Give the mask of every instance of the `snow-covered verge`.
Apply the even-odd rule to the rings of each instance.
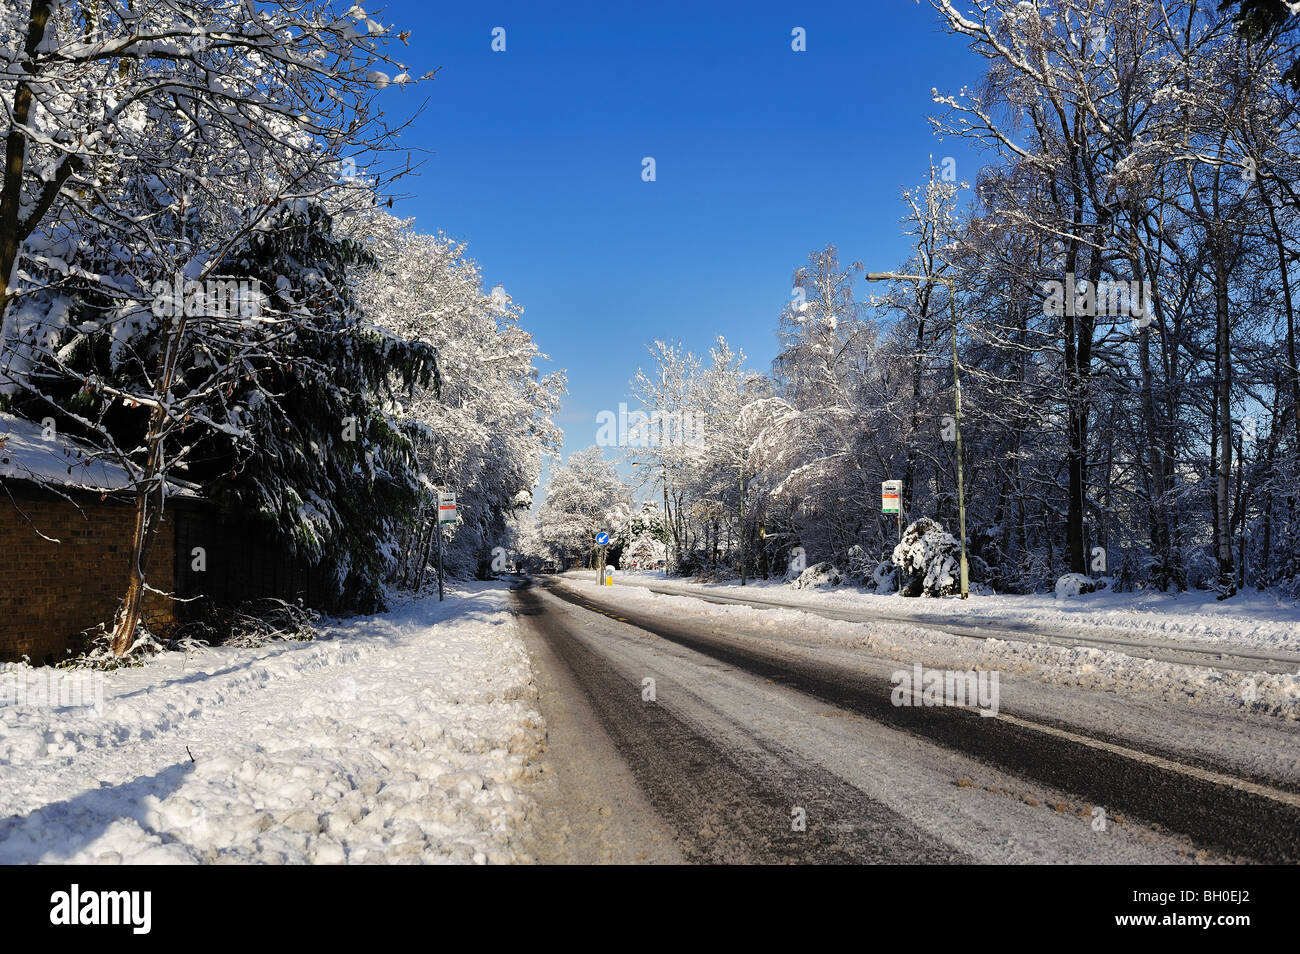
[[[1131,695],[1136,698],[1276,717],[1294,722],[1300,719],[1300,674],[1245,673],[1164,662],[1100,648],[1058,646],[1040,642],[966,638],[918,625],[833,619],[800,610],[712,604],[689,596],[664,595],[636,586],[599,587],[585,575],[565,574],[565,586],[675,618],[707,619],[734,631],[738,626],[777,640],[850,649],[910,666],[918,662],[932,668],[996,670],[1049,685]],[[730,595],[741,588],[709,585],[702,590]],[[781,588],[795,603],[802,594]],[[926,600],[932,605],[944,605],[946,601]],[[897,603],[921,601],[898,599]]]
[[[746,586],[697,583],[652,572],[617,574],[616,582],[645,583],[742,598],[757,596],[794,605],[832,606],[888,616],[913,618],[920,622],[977,622],[1017,629],[1037,627],[1046,631],[1081,636],[1110,633],[1236,648],[1268,649],[1283,652],[1300,652],[1300,603],[1271,593],[1246,592],[1220,602],[1212,592],[1163,593],[1157,590],[1121,593],[1105,591],[1058,600],[1054,594],[1024,595],[975,595],[964,601],[954,597],[934,599],[875,594],[850,585],[797,590],[777,580],[753,581]]]
[[[417,862],[508,862],[524,860],[519,846],[533,803],[521,782],[529,777],[545,740],[529,663],[502,584],[477,584],[449,594],[445,603],[425,598],[376,616],[329,622],[316,642],[282,642],[255,649],[220,648],[162,655],[140,668],[97,672],[0,667],[0,862],[181,863],[191,862],[338,863]],[[79,707],[50,705],[58,697]]]

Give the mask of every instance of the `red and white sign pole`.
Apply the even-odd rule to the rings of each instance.
[[[454,524],[457,518],[457,510],[456,497],[454,493],[438,492],[437,521],[435,529],[435,533],[437,544],[437,565],[439,602],[444,600],[444,576],[441,541],[442,537],[442,527],[443,523]]]
[[[882,514],[894,514],[899,535],[899,542],[902,543],[901,518],[901,502],[902,480],[887,480],[882,483]]]

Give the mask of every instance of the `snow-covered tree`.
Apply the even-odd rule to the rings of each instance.
[[[377,209],[351,216],[345,230],[379,262],[376,269],[358,272],[357,297],[368,318],[398,337],[422,342],[437,351],[439,376],[437,387],[417,387],[403,402],[399,418],[417,428],[416,450],[426,489],[419,502],[414,530],[403,539],[400,576],[410,585],[418,579],[432,539],[435,487],[457,493],[459,521],[449,532],[443,562],[454,576],[488,572],[493,548],[511,546],[516,517],[529,511],[543,462],[557,455],[561,434],[554,422],[565,383],[562,371],[542,375],[537,365],[547,359],[520,323],[522,310],[499,285],[487,291],[478,265],[465,255],[465,246],[442,235],[422,235],[409,223]]]
[[[571,454],[565,463],[552,469],[545,499],[538,513],[541,538],[551,555],[563,566],[580,559],[587,565],[596,549],[596,539],[601,530],[615,534],[633,514],[631,488],[620,476],[612,463],[604,459],[600,448],[593,447]]]
[[[171,478],[179,476],[201,434],[247,441],[234,395],[259,367],[280,365],[292,355],[305,315],[316,316],[311,260],[301,263],[308,285],[295,286],[283,271],[238,298],[232,314],[186,288],[251,273],[241,256],[278,232],[293,231],[321,200],[352,188],[370,204],[375,181],[340,180],[341,160],[359,151],[382,155],[395,133],[371,102],[377,90],[410,77],[384,50],[390,31],[355,5],[341,15],[323,2],[185,0],[140,6],[37,0],[0,7],[0,97],[4,102],[6,164],[0,172],[0,396],[25,412],[54,412],[61,425],[88,437],[131,474],[136,492],[136,526],[123,603],[114,628],[113,649],[124,653],[134,637],[150,548]]]

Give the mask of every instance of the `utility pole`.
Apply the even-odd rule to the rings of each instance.
[[[956,468],[959,510],[961,550],[960,575],[961,599],[967,599],[969,595],[969,575],[967,555],[967,543],[966,514],[964,500],[963,455],[961,418],[962,409],[958,346],[958,321],[955,303],[955,290],[952,282],[948,281],[952,326],[951,330],[953,361]]]
[[[1243,487],[1244,427],[1238,427],[1237,440],[1237,489],[1235,506],[1239,521],[1239,534],[1237,568],[1237,587],[1239,591],[1244,589],[1246,572],[1245,566],[1246,552],[1245,548],[1246,524],[1243,496]]]
[[[941,276],[912,275],[895,273],[868,273],[865,277],[868,282],[895,281],[912,281],[930,284],[941,283],[947,287],[950,301],[954,391],[954,412],[956,455],[956,478],[958,495],[961,551],[960,572],[960,592],[962,600],[969,597],[969,580],[963,470],[961,416],[961,399],[958,342],[958,318],[955,303],[955,288],[953,279]]]
[[[739,506],[739,539],[740,561],[740,586],[746,586],[745,549],[744,502],[745,496],[744,462],[743,455],[738,460],[740,501]]]

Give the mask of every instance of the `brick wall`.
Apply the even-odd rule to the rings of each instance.
[[[63,659],[81,631],[101,622],[109,625],[125,591],[134,511],[129,505],[91,495],[78,495],[73,502],[35,489],[23,496],[12,481],[6,487],[14,496],[13,501],[0,496],[0,660],[17,660],[25,653],[34,665]],[[147,571],[150,585],[172,592],[175,568],[174,531],[166,522],[156,536]],[[166,627],[174,618],[172,601],[154,594],[146,594],[145,617],[152,627]],[[44,540],[35,529],[59,542]]]

